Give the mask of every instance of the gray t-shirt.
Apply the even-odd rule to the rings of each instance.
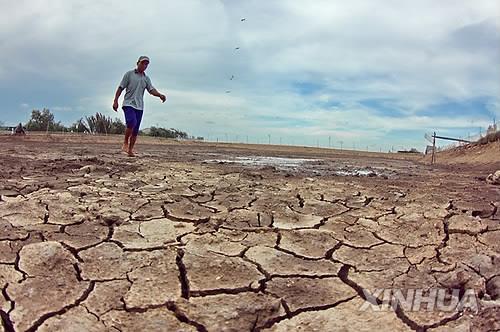
[[[136,109],[140,110],[144,110],[144,105],[143,98],[145,89],[151,92],[154,88],[149,77],[145,73],[141,74],[134,69],[126,72],[119,86],[126,91],[124,97],[123,106],[130,106]]]

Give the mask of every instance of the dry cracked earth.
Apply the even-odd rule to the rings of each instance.
[[[315,165],[324,172],[312,172],[313,167],[286,169],[272,167],[210,162],[215,156],[255,155],[258,151],[202,145],[142,145],[139,158],[129,158],[119,153],[116,144],[68,143],[0,140],[0,299],[1,331],[370,331],[376,329],[396,331],[491,331],[500,329],[500,221],[498,215],[488,216],[492,203],[499,204],[499,189],[485,183],[473,168],[460,170],[428,166],[408,161],[381,158],[314,155]],[[420,289],[475,289],[480,303],[480,311],[406,311],[401,308],[391,311],[359,311],[366,296],[363,290],[381,288]],[[346,167],[346,165],[386,170],[389,175],[365,177],[331,175],[325,170]],[[309,157],[302,151],[298,157]]]

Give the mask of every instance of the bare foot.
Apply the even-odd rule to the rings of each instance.
[[[128,153],[128,144],[125,144],[125,142],[122,146],[122,151],[126,153]]]
[[[135,153],[134,155],[133,151],[129,150],[130,151],[127,151],[128,156],[131,157],[135,157]]]

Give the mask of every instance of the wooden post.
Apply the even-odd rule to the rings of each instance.
[[[436,146],[435,145],[436,138],[436,134],[434,131],[432,138],[433,136],[433,144],[432,155],[431,164],[434,164],[435,160],[435,150]]]

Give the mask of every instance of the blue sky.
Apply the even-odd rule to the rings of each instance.
[[[495,0],[423,0],[419,1],[401,0],[353,1],[333,0],[209,0],[147,0],[140,2],[109,0],[105,1],[19,0],[14,7],[7,0],[0,0],[0,43],[2,51],[0,66],[1,121],[7,124],[28,121],[32,109],[50,108],[58,119],[68,125],[81,117],[98,112],[111,116],[123,116],[111,110],[114,92],[124,72],[133,68],[139,55],[147,54],[152,59],[148,72],[154,85],[168,96],[168,102],[162,105],[156,98],[145,96],[146,111],[143,122],[143,128],[153,125],[179,128],[193,135],[222,140],[226,139],[265,143],[270,135],[273,143],[315,145],[353,147],[375,151],[425,146],[424,133],[436,132],[461,137],[477,134],[500,116],[500,3]]]

